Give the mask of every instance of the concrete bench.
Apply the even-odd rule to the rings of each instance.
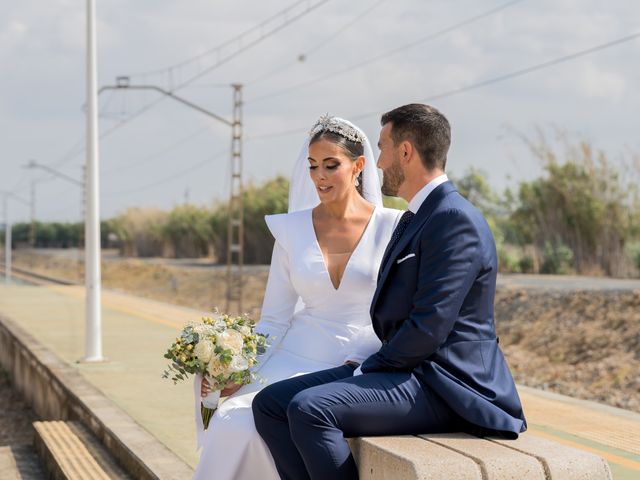
[[[35,447],[50,477],[56,480],[92,480],[129,479],[130,477],[122,472],[104,449],[90,433],[77,422],[51,421],[34,422],[35,436]]]
[[[492,438],[481,439],[463,433],[453,434],[435,434],[415,436],[365,437],[351,440],[351,447],[359,469],[361,480],[501,480],[505,479],[548,480],[612,480],[608,463],[600,457],[525,433],[516,440],[507,440]]]

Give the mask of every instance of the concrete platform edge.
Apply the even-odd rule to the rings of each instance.
[[[65,420],[78,421],[96,436],[115,459],[132,477],[142,479],[183,479],[192,477],[193,471],[186,463],[143,428],[86,380],[74,369],[41,344],[31,335],[6,316],[0,313],[0,365],[10,373],[14,385],[41,420]]]

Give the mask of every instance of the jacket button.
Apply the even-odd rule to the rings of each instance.
[[[389,342],[387,340],[383,340],[382,343],[384,345],[385,345]]]

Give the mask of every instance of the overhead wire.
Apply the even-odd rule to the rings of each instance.
[[[144,156],[138,162],[130,162],[126,165],[114,166],[108,169],[101,171],[102,175],[107,175],[115,172],[119,172],[135,168],[148,163],[184,144],[196,137],[209,130],[209,126],[205,126],[193,131],[187,135],[168,145],[159,150]]]
[[[185,87],[212,70],[229,61],[236,56],[287,26],[296,21],[330,0],[320,0],[303,11],[290,18],[286,19],[284,23],[256,40],[244,46],[234,54],[205,69],[198,74],[189,78],[169,91],[175,91]],[[105,138],[117,131],[145,113],[158,104],[166,99],[166,96],[161,96],[147,104],[103,132],[99,136],[100,139]],[[57,162],[51,166],[58,166],[67,162],[79,155],[84,149],[84,144],[81,150],[74,151],[75,146]],[[302,3],[308,2],[308,0],[301,0],[296,2],[286,9],[271,17],[263,21],[254,28],[259,28],[274,18]],[[150,75],[150,72],[135,75],[137,76]],[[224,43],[234,41],[232,39]]]
[[[461,87],[438,93],[422,99],[423,102],[428,102],[445,98],[469,91],[484,87],[528,74],[572,60],[616,46],[630,41],[640,37],[640,31],[608,42],[565,55],[537,64],[510,72],[485,80],[477,82]],[[371,112],[350,117],[356,120],[372,116],[379,114],[379,112]]]
[[[107,197],[126,195],[150,189],[160,185],[174,181],[175,179],[180,178],[209,164],[214,160],[228,153],[228,148],[218,152],[195,164],[185,169],[182,169],[176,172],[171,175],[151,183],[134,188],[118,191],[105,192],[100,196]]]
[[[636,32],[617,39],[565,55],[540,63],[477,82],[468,85],[434,94],[420,100],[426,102],[447,98],[462,93],[525,75],[566,62],[613,47],[631,41],[640,37],[640,32]],[[283,131],[271,132],[250,136],[251,140],[284,136],[305,131],[305,129],[289,129]],[[356,120],[378,115],[380,115],[380,110],[375,110],[367,113],[347,116],[350,120]]]
[[[328,36],[321,41],[303,51],[296,59],[279,66],[260,76],[244,83],[244,85],[249,86],[262,82],[273,76],[286,70],[292,66],[298,64],[302,61],[306,61],[306,57],[322,48],[334,40],[342,33],[354,25],[387,1],[388,0],[379,0],[373,4],[369,6],[363,11],[354,16],[354,18],[334,31]],[[300,60],[302,56],[305,60]]]
[[[303,11],[302,14],[298,13],[293,17],[287,18],[288,14],[302,4],[308,4],[310,0],[299,0],[239,34],[201,53],[192,56],[186,59],[163,68],[131,74],[129,77],[146,77],[159,74],[167,74],[188,64],[193,63],[221,50],[225,47],[236,43],[241,46],[244,38],[257,31],[262,35],[264,27],[275,20],[281,17],[285,17],[285,23],[296,20],[301,16],[317,8],[330,0],[322,0]]]
[[[499,5],[479,14],[475,15],[464,20],[410,42],[386,51],[347,67],[330,72],[317,77],[285,88],[278,91],[262,95],[247,99],[244,103],[249,104],[264,100],[281,96],[289,93],[321,82],[363,67],[423,43],[429,42],[454,31],[495,14],[525,0],[511,0],[509,2]]]

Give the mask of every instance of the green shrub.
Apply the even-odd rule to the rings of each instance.
[[[572,272],[572,267],[573,253],[569,247],[563,244],[554,245],[548,242],[545,246],[543,253],[543,261],[540,268],[542,274],[568,274]]]
[[[528,255],[523,255],[519,260],[518,265],[519,263],[519,271],[522,273],[534,273],[534,262],[532,257]]]
[[[542,269],[558,272],[566,270],[568,261],[576,272],[602,271],[608,275],[622,275],[626,269],[625,260],[625,244],[633,239],[638,229],[638,191],[630,172],[620,175],[617,164],[609,160],[604,152],[595,150],[587,140],[571,143],[564,137],[564,151],[561,155],[541,137],[537,142],[527,141],[532,153],[542,162],[545,172],[542,177],[530,182],[521,182],[509,220],[515,236],[523,244],[532,244],[547,257]]]
[[[209,252],[209,247],[212,243],[212,232],[210,220],[211,211],[192,205],[181,205],[173,209],[168,215],[162,225],[161,230],[162,237],[171,247],[170,255],[176,258],[192,258],[196,257],[207,256]]]
[[[274,241],[273,237],[269,231],[264,219],[264,215],[283,213],[288,210],[288,198],[289,180],[283,177],[278,177],[259,186],[246,186],[243,197],[244,207],[244,264],[270,264]],[[229,213],[226,202],[215,208],[210,218],[210,222],[213,238],[215,254],[219,263],[225,263],[227,258],[228,235],[227,237]]]

